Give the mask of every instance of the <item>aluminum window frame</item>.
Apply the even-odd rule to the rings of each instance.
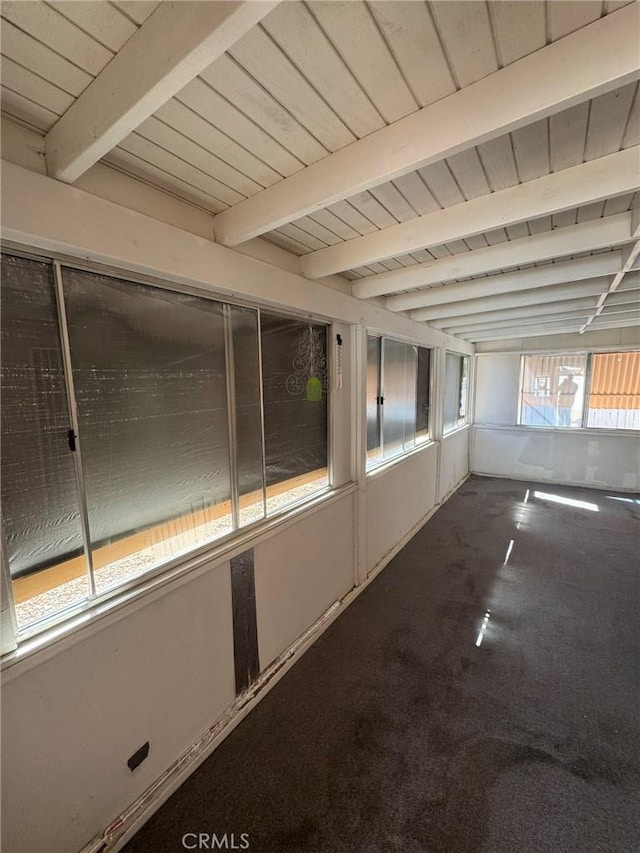
[[[395,463],[418,451],[434,441],[434,392],[436,387],[434,363],[437,347],[417,343],[413,340],[404,339],[372,330],[365,329],[365,338],[368,344],[369,339],[375,339],[379,341],[377,365],[378,377],[378,397],[377,410],[379,429],[379,443],[380,455],[376,457],[370,462],[366,456],[366,449],[367,445],[366,436],[367,424],[365,418],[365,472],[367,476]],[[390,457],[384,457],[384,401],[385,395],[384,391],[385,377],[384,364],[386,339],[416,349],[416,383],[414,397],[414,404],[417,415],[418,369],[418,360],[417,349],[424,349],[429,351],[429,373],[428,382],[429,404],[427,429],[419,435],[414,429],[413,444],[400,452]],[[366,358],[364,366],[365,373],[369,365]],[[366,376],[364,386],[366,390]]]
[[[261,305],[190,283],[169,281],[120,268],[83,260],[59,253],[33,249],[7,241],[2,241],[1,253],[51,264],[54,280],[54,294],[70,424],[75,436],[76,448],[74,455],[85,564],[89,585],[89,594],[85,599],[71,603],[20,628],[17,621],[10,566],[7,556],[4,524],[0,525],[0,545],[2,556],[4,618],[1,655],[14,653],[20,644],[119,598],[127,599],[138,589],[142,591],[165,575],[172,575],[208,554],[231,550],[239,540],[246,540],[280,524],[291,514],[330,498],[334,494],[333,453],[334,444],[332,412],[335,368],[333,353],[333,320],[310,313]],[[230,441],[232,531],[209,541],[100,592],[96,590],[81,452],[81,437],[79,428],[62,274],[65,268],[106,276],[127,282],[217,302],[223,305],[225,335],[224,344],[228,402],[229,398],[229,360],[227,346],[227,306],[248,309],[255,312],[257,320],[259,401],[262,444],[263,518],[242,526],[236,523],[239,519],[239,492],[237,478],[237,456],[232,460],[235,448]],[[282,318],[324,326],[326,336],[327,382],[326,407],[327,486],[291,502],[267,516],[266,505],[266,463],[261,316],[261,310]],[[235,423],[237,412],[228,410],[228,418]],[[234,517],[234,478],[236,491]]]
[[[640,434],[640,427],[608,427],[597,425],[588,425],[589,401],[591,393],[594,356],[610,354],[640,353],[640,348],[625,347],[623,348],[601,348],[586,350],[574,350],[568,351],[556,350],[547,352],[538,350],[520,354],[517,409],[515,426],[519,428],[539,430],[558,430],[564,432],[573,432],[582,431],[587,432],[601,431],[607,434],[625,433],[632,434]],[[526,359],[538,357],[569,357],[584,356],[586,360],[584,389],[580,422],[579,426],[568,426],[533,424],[522,424],[522,401]]]
[[[444,355],[443,395],[442,398],[442,433],[443,437],[450,435],[457,430],[467,426],[470,422],[471,357],[469,354],[459,352],[450,349],[446,349]],[[456,411],[458,412],[455,424],[447,428],[445,421],[445,414],[444,405],[446,390],[446,367],[448,354],[454,356],[460,359],[460,366],[459,381],[457,384],[457,404]],[[463,396],[462,392],[463,388],[463,367],[466,363],[466,386],[464,396],[464,404],[465,412],[463,416],[459,414],[462,404]]]

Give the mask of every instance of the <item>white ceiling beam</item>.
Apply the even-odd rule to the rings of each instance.
[[[479,297],[516,293],[549,285],[563,284],[606,275],[613,275],[620,269],[622,262],[622,252],[617,251],[546,265],[541,267],[500,274],[470,281],[453,283],[407,294],[390,297],[387,301],[387,307],[399,311],[408,310],[467,300]]]
[[[429,320],[429,324],[434,328],[442,329],[469,326],[474,324],[487,323],[541,316],[547,314],[551,315],[563,310],[588,309],[595,307],[596,301],[596,296],[580,296],[573,299],[563,300],[553,303],[547,303],[529,306],[515,305],[515,307],[475,313],[469,315],[440,317]]]
[[[635,191],[640,188],[640,145],[552,174],[407,221],[374,233],[309,253],[301,258],[301,273],[313,279],[432,246],[436,246],[502,227],[553,214]]]
[[[556,315],[549,316],[541,318],[530,317],[483,324],[476,323],[458,327],[453,330],[447,330],[448,333],[457,336],[463,336],[477,332],[494,331],[499,331],[507,329],[525,329],[531,326],[538,326],[542,323],[547,324],[552,327],[559,323],[575,322],[579,324],[588,314],[588,309],[566,312],[560,312]]]
[[[640,298],[640,272],[634,273],[627,277],[627,287],[615,293],[610,295],[607,303],[607,307],[610,305],[623,305],[635,301]]]
[[[598,297],[606,286],[606,279],[598,278],[569,284],[540,288],[517,294],[503,294],[419,309],[410,312],[410,318],[419,321],[428,321],[445,316],[454,317],[463,317],[487,311],[551,303],[564,300],[589,296]]]
[[[461,316],[455,316],[441,317],[429,320],[429,325],[438,329],[446,329],[453,334],[457,333],[455,329],[478,324],[514,320],[521,320],[525,321],[532,318],[541,318],[547,315],[554,315],[561,312],[580,311],[587,313],[597,305],[597,296],[594,294],[589,296],[579,296],[554,302],[545,302],[527,306],[516,304],[511,308],[480,312]],[[623,310],[631,310],[632,306],[640,304],[640,290],[616,294],[617,302],[610,304],[615,308]]]
[[[559,334],[574,333],[578,332],[581,323],[577,321],[573,323],[569,322],[555,326],[547,324],[536,326],[532,326],[525,328],[518,328],[470,333],[460,337],[473,343],[482,341],[544,336],[548,334]]]
[[[543,336],[549,334],[564,334],[575,333],[579,331],[580,323],[576,324],[568,324],[559,328],[547,325],[536,327],[530,327],[501,331],[468,333],[463,339],[473,343],[481,341],[508,339]],[[601,329],[626,328],[640,326],[640,320],[632,319],[603,322],[593,328]]]
[[[214,221],[217,242],[232,246],[342,199],[521,127],[633,81],[640,76],[637,35],[640,24],[640,11],[635,3],[600,19],[476,82],[330,155],[292,176],[217,215]],[[602,45],[616,46],[607,50]]]
[[[74,181],[236,42],[278,4],[272,0],[255,2],[251,0],[204,2],[163,2],[158,7],[52,128],[44,139],[49,175],[69,183]]]
[[[628,242],[630,233],[631,213],[627,212],[608,217],[533,235],[471,251],[364,278],[353,282],[352,293],[359,298],[368,298],[401,292],[405,290],[422,288],[445,281],[491,272],[509,267],[538,262],[600,248],[612,247]],[[399,310],[396,303],[388,301],[387,306],[393,310]]]
[[[640,312],[638,304],[626,306],[625,305],[613,306],[604,313],[602,313],[596,317],[592,324],[593,327],[596,327],[603,323],[607,323],[612,321],[616,321],[640,320]]]

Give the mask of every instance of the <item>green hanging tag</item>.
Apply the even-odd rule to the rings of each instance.
[[[317,377],[311,376],[306,384],[306,397],[308,401],[316,402],[322,400],[322,385],[320,380]]]

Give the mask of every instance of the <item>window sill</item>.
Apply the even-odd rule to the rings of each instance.
[[[424,440],[410,450],[406,452],[385,460],[374,466],[372,466],[366,470],[366,477],[372,477],[385,472],[396,465],[419,453],[428,448],[438,446],[439,442],[429,438]]]
[[[473,425],[475,429],[516,431],[540,433],[573,434],[613,436],[623,436],[638,437],[640,430],[607,428],[597,427],[557,427],[553,426],[513,425],[497,424],[477,423]]]
[[[190,552],[167,563],[94,600],[75,607],[20,635],[17,648],[3,655],[0,666],[3,675],[10,672],[12,677],[54,655],[112,623],[116,622],[153,600],[201,574],[218,568],[243,551],[261,544],[283,530],[320,511],[330,504],[356,491],[358,484],[348,483],[342,486],[324,491],[288,508],[283,509],[278,515],[236,532],[230,536]]]
[[[469,422],[465,422],[455,427],[449,431],[443,434],[443,439],[448,439],[448,438],[457,434],[465,430],[470,428],[471,424]]]

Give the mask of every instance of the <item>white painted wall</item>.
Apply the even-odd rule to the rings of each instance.
[[[401,539],[419,523],[436,506],[437,480],[437,465],[439,445],[434,443],[391,465],[368,474],[366,485],[366,562],[368,573],[372,572]]]
[[[543,430],[531,428],[504,428],[475,426],[472,470],[476,473],[526,480],[605,488],[616,491],[629,491],[636,492],[640,490],[640,443],[636,434],[612,435],[583,430],[569,433],[561,430]]]
[[[3,764],[2,843],[3,853],[74,853],[107,825],[175,761],[209,726],[233,700],[235,693],[229,563],[204,568],[197,576],[169,586],[136,608],[126,608],[95,633],[79,632],[53,654],[26,660],[4,672],[2,691]],[[149,757],[132,773],[125,762],[147,739],[150,743]]]
[[[439,501],[445,499],[461,482],[469,473],[469,449],[470,427],[466,426],[444,436],[441,441],[440,456],[439,485]]]
[[[520,373],[520,358],[512,353],[478,357],[476,362],[475,423],[484,424],[515,425],[517,420],[518,388]]]
[[[354,585],[355,523],[355,493],[352,492],[324,506],[321,511],[309,516],[258,546],[254,554],[260,669],[266,668],[312,625],[316,622],[331,605],[343,598]]]
[[[640,491],[640,443],[637,433],[594,429],[568,430],[516,426],[521,352],[478,353],[476,374],[475,409],[471,456],[471,469],[474,473],[545,482],[563,483],[626,491]],[[586,334],[579,342],[583,352],[590,347]],[[546,347],[560,351],[551,338]],[[577,340],[572,348],[567,341],[567,351],[578,346]],[[539,344],[535,351],[541,352]]]

